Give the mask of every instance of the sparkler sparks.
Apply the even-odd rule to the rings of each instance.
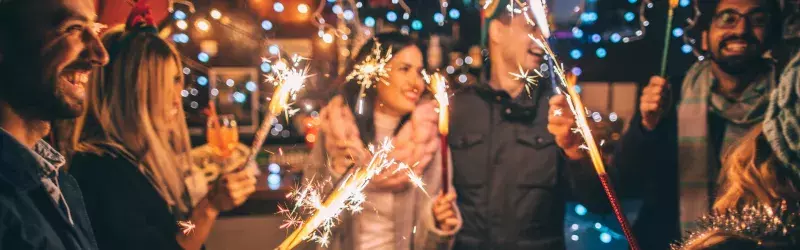
[[[366,57],[363,61],[355,65],[353,70],[346,78],[347,81],[356,80],[361,86],[359,97],[359,103],[363,99],[365,90],[373,86],[377,83],[380,82],[388,85],[389,84],[385,79],[387,78],[391,68],[387,66],[392,57],[392,47],[388,48],[387,52],[382,54],[381,51],[381,44],[376,40],[371,54]],[[359,104],[358,113],[361,114],[363,110],[362,104]]]
[[[536,79],[537,79],[543,75],[537,70],[533,70],[533,72],[537,74],[535,75],[531,75],[529,74],[530,70],[524,70],[521,65],[518,65],[519,71],[518,73],[513,72],[509,72],[509,74],[513,76],[515,81],[516,80],[524,80],[525,82],[524,86],[529,96],[531,93],[531,88],[536,85]]]
[[[398,164],[398,171],[406,170],[412,174],[414,173],[406,164],[396,163],[394,159],[389,159],[388,155],[394,148],[390,139],[386,137],[379,146],[369,145],[369,149],[373,156],[367,165],[360,167],[356,167],[343,178],[327,197],[323,197],[320,192],[328,181],[316,184],[312,179],[296,191],[290,193],[288,197],[295,202],[295,206],[291,209],[280,207],[278,212],[287,216],[281,228],[297,226],[296,230],[277,248],[283,250],[294,248],[302,240],[313,241],[325,247],[329,243],[331,231],[338,221],[338,217],[343,211],[348,210],[352,213],[357,213],[363,210],[362,205],[366,199],[363,191],[373,178],[391,166]],[[424,185],[419,178],[414,177],[411,181],[420,187]],[[308,217],[308,220],[300,221],[300,217]]]
[[[182,233],[185,235],[187,235],[194,231],[196,225],[194,224],[190,221],[178,221],[178,224],[181,229]]]
[[[439,121],[438,126],[439,132],[443,135],[447,135],[449,127],[449,95],[447,91],[448,86],[444,76],[438,73],[434,73],[433,75],[428,75],[423,71],[424,80],[428,83],[428,87],[433,94],[435,99],[439,105]]]

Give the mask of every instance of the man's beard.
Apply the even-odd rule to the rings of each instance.
[[[739,39],[747,41],[749,45],[747,46],[759,46],[757,41],[754,37],[749,36],[745,37],[729,37],[721,41],[716,51],[712,51],[710,54],[710,59],[719,66],[720,69],[725,72],[732,75],[736,75],[760,69],[766,64],[767,60],[760,54],[754,55],[745,53],[741,55],[722,56],[722,50],[726,45],[726,41]]]
[[[12,76],[0,81],[0,99],[8,103],[14,111],[24,118],[29,119],[46,120],[71,119],[77,117],[82,113],[83,105],[83,100],[78,100],[73,103],[69,103],[65,95],[64,90],[60,89],[60,80],[58,74],[44,74],[39,70],[25,70],[18,67],[8,67],[8,65],[0,65],[0,68],[5,68],[1,72],[6,71],[1,75]],[[4,70],[12,68],[14,70]]]

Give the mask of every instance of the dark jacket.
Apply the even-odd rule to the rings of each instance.
[[[37,171],[39,164],[32,152],[9,135],[0,130],[0,249],[18,250],[29,249],[41,249],[54,250],[67,249],[72,250],[97,249],[89,218],[87,215],[80,189],[74,178],[64,171],[59,171],[58,176],[59,186],[71,214],[74,225],[70,224],[66,213],[58,207],[46,190]]]
[[[90,153],[78,153],[73,156],[70,171],[84,189],[84,195],[89,216],[91,218],[100,249],[118,250],[129,249],[133,250],[152,249],[182,249],[175,238],[179,232],[178,219],[171,212],[166,202],[135,165],[120,154],[114,155],[108,154],[98,155]]]
[[[449,140],[453,161],[453,180],[458,196],[457,201],[462,214],[463,226],[456,238],[455,249],[507,250],[520,249],[564,249],[564,221],[566,200],[574,198],[594,210],[608,211],[608,203],[602,193],[602,188],[593,168],[587,168],[576,162],[568,162],[547,129],[549,104],[549,97],[554,92],[547,86],[539,85],[529,97],[524,91],[518,98],[512,99],[504,92],[492,91],[484,82],[461,90],[453,96]]]

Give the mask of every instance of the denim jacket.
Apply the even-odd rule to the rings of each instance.
[[[74,178],[62,170],[53,176],[60,187],[60,191],[66,204],[57,204],[42,180],[43,160],[43,150],[51,148],[43,141],[37,142],[36,153],[24,145],[0,128],[0,249],[67,249],[71,250],[98,249],[84,205],[83,198],[77,183]]]

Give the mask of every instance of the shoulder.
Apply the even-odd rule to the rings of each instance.
[[[110,175],[117,177],[121,175],[138,172],[137,166],[129,159],[118,154],[111,152],[98,153],[92,152],[76,152],[73,156],[69,166],[69,173],[80,182],[83,179],[89,178],[93,176],[107,177]]]

